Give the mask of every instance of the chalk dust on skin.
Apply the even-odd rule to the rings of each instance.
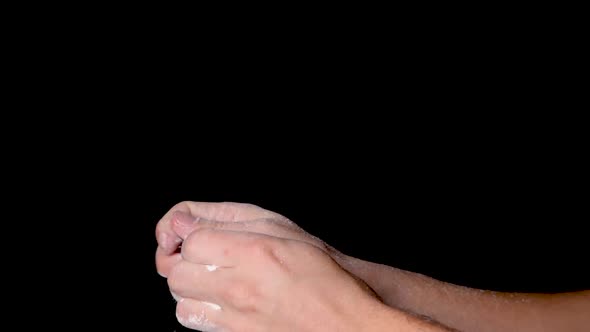
[[[203,304],[208,306],[214,310],[218,311],[221,310],[221,306],[218,305],[214,303],[203,301],[199,301]]]
[[[178,321],[180,324],[189,328],[202,330],[209,331],[217,327],[213,323],[209,321],[205,313],[204,308],[197,314],[189,314],[188,319],[186,319],[177,314],[176,316]]]
[[[188,317],[186,317],[186,313],[181,316],[177,311],[176,315],[177,319],[180,324],[184,326],[192,329],[196,329],[204,331],[220,331],[219,327],[209,320],[206,313],[207,308],[217,311],[222,309],[220,306],[214,303],[203,301],[198,302],[203,305],[200,309],[196,310],[193,312],[188,313]],[[178,302],[181,302],[185,299],[180,299],[182,300]]]

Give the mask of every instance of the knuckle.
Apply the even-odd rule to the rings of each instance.
[[[283,251],[282,244],[283,240],[279,239],[259,238],[250,242],[247,249],[251,257],[265,265],[271,264],[277,266],[282,266],[284,263],[283,255],[281,254]]]

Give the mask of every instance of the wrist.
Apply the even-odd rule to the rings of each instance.
[[[355,276],[361,279],[378,295],[381,301],[389,306],[399,307],[398,306],[404,307],[400,297],[401,294],[400,289],[407,280],[407,278],[402,270],[392,267],[366,261],[350,256],[348,256],[338,252],[336,255],[332,255],[333,259],[344,269]]]

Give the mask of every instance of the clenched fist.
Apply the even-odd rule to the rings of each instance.
[[[384,307],[366,285],[341,268],[330,256],[328,247],[320,240],[308,234],[281,215],[248,204],[228,203],[198,203],[186,202],[175,206],[158,224],[156,233],[159,245],[156,258],[158,272],[167,278],[172,294],[177,300],[177,316],[180,323],[190,328],[211,331],[354,331],[363,330],[364,320]]]

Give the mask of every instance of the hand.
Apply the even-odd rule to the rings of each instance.
[[[382,304],[319,248],[302,241],[284,239],[250,232],[234,231],[203,227],[181,237],[184,242],[177,262],[169,269],[168,282],[171,290],[178,299],[177,316],[180,323],[189,328],[207,331],[355,331],[365,329],[367,318],[382,310]]]
[[[335,249],[327,245],[320,239],[306,232],[284,216],[251,204],[235,203],[228,202],[220,203],[194,202],[183,202],[174,206],[158,223],[156,229],[156,237],[159,244],[156,255],[157,271],[163,276],[167,276],[171,267],[180,259],[177,250],[182,243],[182,239],[195,230],[206,228],[248,232],[263,234],[281,238],[302,241],[312,245],[326,252],[340,264],[345,257]]]
[[[342,254],[319,239],[307,233],[285,217],[250,204],[232,203],[217,203],[183,202],[172,208],[159,222],[156,229],[156,236],[159,244],[156,256],[158,272],[164,276],[170,276],[170,282],[176,279],[174,272],[177,266],[182,266],[183,259],[178,249],[184,240],[193,232],[214,231],[248,234],[248,236],[260,236],[273,239],[280,242],[294,242],[320,252],[327,258],[326,253],[333,258],[324,268],[331,267],[342,273],[342,267],[352,273],[347,277],[356,283],[356,290],[361,289],[365,295],[376,296],[372,289],[355,275],[365,280],[379,279],[381,267],[375,269],[375,264],[359,260]],[[376,302],[382,309],[371,310],[364,319],[363,330],[380,331],[390,330],[395,325],[403,330],[402,325],[407,324],[419,327],[421,331],[438,331],[440,330],[413,317],[381,304],[374,299],[366,307],[359,301],[355,317],[360,317],[369,308],[374,307]],[[222,309],[219,305],[205,301],[193,301],[192,315],[184,309],[185,305],[178,304],[178,319],[188,325],[203,325],[206,316],[209,326],[212,322],[210,314]],[[204,268],[209,272],[217,271],[216,267],[210,264]],[[188,300],[172,293],[182,304]],[[324,326],[337,323],[322,319],[318,322],[325,322]],[[185,242],[182,246],[183,252],[189,243]],[[312,274],[300,271],[304,277]],[[322,282],[330,284],[327,278]],[[262,320],[256,324],[265,324]],[[350,289],[344,287],[345,293]],[[334,317],[328,314],[325,318]],[[356,324],[348,323],[349,327]],[[334,330],[330,327],[324,330]],[[229,296],[234,293],[228,291]],[[329,285],[326,291],[331,290]],[[341,266],[335,265],[335,261]]]

